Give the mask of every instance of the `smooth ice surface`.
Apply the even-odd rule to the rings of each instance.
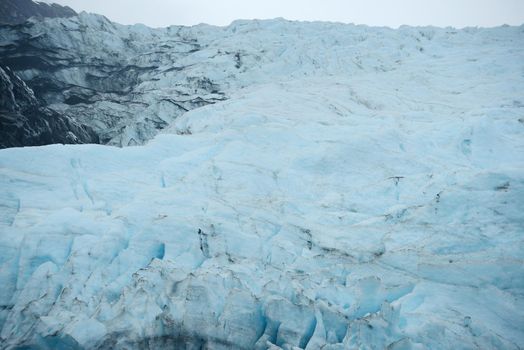
[[[518,349],[524,347],[524,217],[524,27],[462,30],[404,28],[397,31],[334,25],[267,21],[237,23],[227,30],[250,33],[241,44],[256,47],[283,35],[280,56],[236,79],[228,100],[189,111],[146,145],[124,149],[97,145],[14,148],[0,151],[0,319],[2,344],[7,348],[23,345],[36,347],[226,349]],[[370,49],[362,50],[355,65],[342,64],[349,51],[358,49],[350,43],[334,44],[353,31],[361,43],[371,39]],[[306,33],[300,47],[282,33]],[[202,67],[220,67],[202,52]],[[151,90],[169,81],[157,80]],[[313,29],[325,26],[322,37]],[[320,51],[317,42],[330,42]]]

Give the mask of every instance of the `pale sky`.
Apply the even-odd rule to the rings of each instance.
[[[387,26],[395,28],[402,24],[417,25],[452,26],[456,27],[475,26],[490,27],[504,24],[519,25],[524,24],[524,0],[45,0],[70,6],[78,12],[83,10],[101,14],[118,23],[127,24],[141,23],[154,27],[161,27],[171,25],[191,25],[201,23],[220,25],[227,25],[235,19],[263,19],[281,17],[292,20],[314,20],[331,21],[379,26]]]

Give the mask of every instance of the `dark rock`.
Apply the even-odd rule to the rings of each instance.
[[[43,145],[57,143],[69,144],[86,143],[99,143],[98,136],[91,128],[41,105],[30,88],[14,73],[8,67],[0,67],[0,148]]]
[[[31,0],[2,0],[0,3],[0,24],[19,24],[24,22],[31,17],[41,18],[52,17],[50,18],[59,17],[71,17],[76,15],[76,12],[72,9],[66,6],[62,6],[57,4],[48,4],[41,2],[35,2]]]

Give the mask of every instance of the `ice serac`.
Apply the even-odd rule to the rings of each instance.
[[[164,29],[188,40],[196,37],[204,49],[186,51],[176,63],[158,62],[157,80],[139,78],[136,99],[176,95],[181,80],[210,91],[216,83],[229,98],[181,114],[157,136],[141,147],[116,148],[99,145],[54,145],[0,150],[0,342],[4,348],[155,349],[520,349],[524,347],[524,123],[524,27],[477,29],[402,28],[394,30],[325,23],[274,21],[239,21],[226,28],[200,27]],[[111,24],[88,14],[49,22],[72,26],[92,20],[111,31]],[[153,50],[147,57],[165,57]],[[117,27],[132,32],[140,27]]]
[[[98,136],[90,127],[83,125],[71,118],[62,115],[55,111],[42,106],[35,96],[32,90],[15,74],[7,67],[0,67],[0,148],[43,145],[55,143],[73,144],[82,143],[98,143]]]

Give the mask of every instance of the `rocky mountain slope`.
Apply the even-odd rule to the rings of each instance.
[[[217,84],[212,81],[214,66],[211,72],[195,72],[198,66],[205,67],[204,57],[191,56],[190,63],[182,63],[186,57],[199,52],[200,45],[191,28],[175,28],[155,30],[140,26],[123,26],[112,23],[102,16],[83,14],[73,18],[30,22],[17,27],[7,26],[0,28],[0,62],[16,71],[35,92],[38,97],[46,101],[50,108],[91,127],[97,132],[102,143],[121,146],[141,144],[150,139],[180,115],[191,109],[224,100],[224,93]],[[184,69],[186,65],[196,67]],[[220,66],[229,64],[221,62]]]
[[[48,3],[29,0],[3,0],[0,4],[0,24],[19,24],[23,23],[28,19],[32,17],[37,18],[71,17],[76,15],[75,11],[69,7],[56,4],[46,4]]]
[[[53,110],[43,107],[35,97],[33,92],[22,80],[7,67],[0,67],[0,148],[43,145],[57,143],[69,144],[82,143],[99,143],[98,136],[90,127],[80,124],[73,119],[61,115]]]
[[[0,150],[0,343],[2,348],[139,349],[521,349],[524,345],[524,145],[524,27],[448,29],[403,27],[398,30],[339,24],[291,22],[283,20],[237,21],[227,27],[197,26],[159,29],[115,24],[100,16],[81,14],[77,17],[30,22],[16,28],[5,26],[0,29],[1,60],[23,78],[52,109],[92,126],[106,144],[144,146],[120,148],[97,145],[58,145]]]

